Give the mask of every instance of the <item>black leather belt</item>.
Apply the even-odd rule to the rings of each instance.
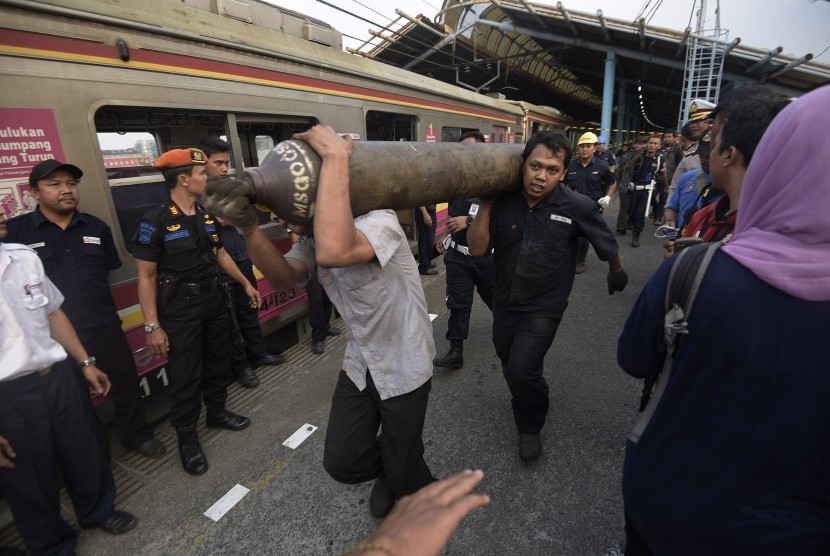
[[[180,282],[177,288],[180,294],[188,295],[197,295],[217,291],[219,287],[219,279],[218,275],[213,277],[193,282]]]
[[[47,376],[52,370],[53,366],[51,365],[43,369],[30,371],[23,375],[7,381],[0,382],[0,389],[6,387],[10,388],[21,387],[33,382],[38,381],[42,378]]]

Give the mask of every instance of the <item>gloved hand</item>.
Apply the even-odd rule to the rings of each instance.
[[[228,177],[209,178],[206,188],[204,199],[205,207],[208,212],[223,219],[233,226],[243,235],[250,233],[258,227],[258,217],[252,203],[254,196],[254,190],[249,184],[239,179]]]
[[[613,295],[615,291],[623,291],[628,283],[628,276],[624,269],[622,268],[616,271],[609,270],[607,277],[608,291],[609,295]]]
[[[604,209],[608,207],[610,203],[611,199],[610,197],[606,195],[598,200],[597,204]]]

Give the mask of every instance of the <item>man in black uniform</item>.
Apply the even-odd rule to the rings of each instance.
[[[601,208],[600,212],[609,206],[611,198],[617,189],[616,179],[608,164],[595,156],[598,139],[596,135],[590,132],[585,132],[578,141],[578,158],[571,160],[568,167],[565,182],[571,189],[588,197],[597,203]],[[575,269],[576,274],[584,273],[586,269],[585,263],[588,250],[588,238],[580,235],[577,263]]]
[[[147,345],[154,354],[167,357],[171,392],[170,420],[177,432],[182,465],[187,472],[195,475],[204,473],[209,467],[200,444],[196,428],[201,408],[200,393],[207,407],[207,426],[241,430],[250,425],[250,419],[226,410],[227,386],[231,371],[230,320],[220,287],[219,268],[245,287],[251,306],[259,306],[259,296],[222,247],[214,219],[196,200],[204,194],[207,178],[204,153],[197,149],[176,149],[164,153],[153,165],[163,173],[171,198],[140,218],[133,240],[133,252],[138,272],[138,294],[145,321]]]
[[[477,288],[481,300],[492,310],[492,299],[495,276],[492,252],[480,257],[472,257],[469,252],[466,237],[466,232],[480,205],[480,200],[475,199],[453,201],[449,204],[446,231],[436,240],[435,247],[440,252],[445,252],[444,257],[446,272],[446,303],[450,313],[446,338],[450,343],[450,349],[446,355],[434,359],[433,364],[440,367],[457,369],[463,367],[463,341],[467,339],[474,292]],[[479,131],[463,133],[458,140],[462,143],[486,142],[484,137]]]
[[[147,424],[144,403],[140,395],[138,375],[133,353],[121,327],[121,322],[111,295],[108,274],[122,265],[115,247],[110,228],[99,218],[76,210],[80,200],[79,184],[84,172],[76,166],[49,159],[34,166],[29,176],[30,195],[39,203],[34,211],[9,220],[7,242],[29,245],[37,251],[47,275],[66,297],[62,308],[74,327],[82,343],[96,358],[111,380],[117,432],[124,448],[137,451],[149,458],[160,458],[165,452],[165,446],[155,438],[152,430]]]
[[[432,263],[435,236],[436,204],[419,207],[416,212],[415,222],[417,232],[419,273],[423,275],[438,275],[438,270]]]
[[[600,135],[597,142],[596,147],[595,157],[605,162],[609,165],[611,172],[615,172],[617,163],[613,153],[610,150],[606,149],[606,140],[604,136]]]
[[[628,277],[622,267],[615,238],[606,225],[596,202],[558,184],[564,176],[571,149],[569,139],[561,132],[534,134],[527,143],[523,155],[522,174],[523,188],[515,192],[499,196],[495,202],[483,202],[467,234],[470,253],[481,256],[494,246],[496,284],[493,302],[493,342],[511,393],[514,418],[519,434],[520,457],[528,462],[541,454],[540,434],[549,408],[548,387],[543,375],[545,356],[551,345],[566,307],[574,279],[579,236],[587,236],[601,260],[609,261],[608,294],[625,289]]]
[[[618,187],[620,205],[616,225],[617,235],[625,235],[628,229],[632,229],[632,223],[629,217],[633,194],[629,189],[629,184],[631,177],[631,171],[641,155],[648,140],[647,136],[640,136],[635,139],[632,149],[618,157],[617,175],[620,186]]]
[[[631,182],[633,186],[633,198],[631,204],[629,219],[633,226],[632,247],[640,247],[640,236],[644,227],[646,206],[648,202],[649,190],[654,194],[666,194],[668,190],[668,183],[666,177],[666,163],[658,153],[661,143],[660,137],[652,136],[649,140],[643,153],[639,160],[633,168],[631,175]]]
[[[221,278],[231,313],[232,323],[233,369],[241,385],[248,388],[256,387],[260,383],[253,367],[281,364],[286,360],[281,354],[269,354],[259,323],[258,307],[251,307],[245,287],[223,272]],[[220,218],[218,228],[223,247],[252,287],[257,288],[252,263],[249,258],[244,239],[232,226],[224,225]],[[198,147],[204,152],[206,159],[205,168],[209,177],[228,175],[230,159],[230,144],[218,138],[208,138],[199,142]]]

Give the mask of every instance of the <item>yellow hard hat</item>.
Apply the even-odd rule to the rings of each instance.
[[[590,132],[586,132],[580,137],[578,141],[578,145],[589,143],[594,144],[598,143],[598,137],[594,133]]]

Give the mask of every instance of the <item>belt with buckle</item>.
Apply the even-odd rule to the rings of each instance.
[[[471,255],[467,246],[461,245],[451,240],[448,246],[459,252],[470,257]],[[488,255],[493,253],[492,249],[485,254],[489,254]]]
[[[183,283],[179,283],[178,288],[179,292],[189,295],[197,295],[212,292],[218,290],[219,286],[219,276],[213,276],[213,277],[193,282]]]
[[[0,382],[0,389],[4,389],[8,388],[13,389],[26,386],[29,384],[34,383],[47,376],[52,370],[53,366],[50,365],[44,368],[29,371],[25,374],[17,377],[8,381],[4,381]]]

